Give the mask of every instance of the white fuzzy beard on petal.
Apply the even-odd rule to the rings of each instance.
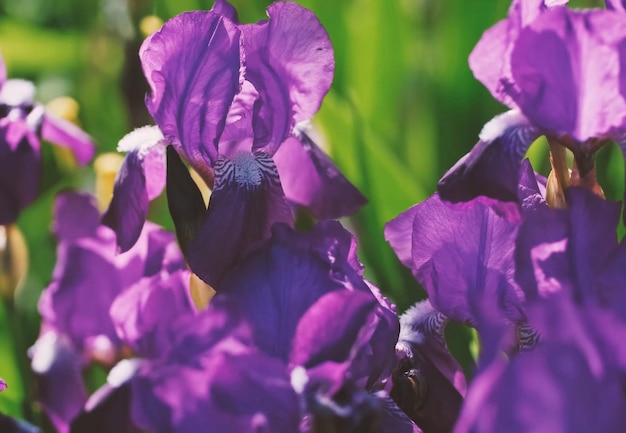
[[[138,128],[127,134],[118,142],[117,150],[120,152],[126,152],[137,151],[140,158],[142,158],[155,146],[164,146],[165,143],[163,134],[157,126],[150,125]]]
[[[28,105],[33,104],[35,97],[35,87],[33,83],[29,81],[20,79],[10,79],[3,84],[0,90],[0,103],[3,103],[11,107],[18,107],[22,105]]]
[[[530,126],[529,122],[523,114],[516,110],[511,110],[496,116],[484,125],[479,135],[480,140],[484,142],[489,143],[500,137],[510,128],[522,126]]]

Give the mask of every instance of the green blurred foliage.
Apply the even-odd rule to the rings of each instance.
[[[299,3],[315,11],[329,33],[335,49],[336,68],[334,84],[314,122],[322,138],[321,142],[347,176],[364,192],[371,202],[351,218],[343,221],[359,238],[361,260],[366,264],[367,276],[397,303],[400,312],[426,295],[397,259],[383,237],[384,223],[434,192],[438,178],[476,142],[480,129],[492,116],[505,110],[472,75],[466,59],[483,31],[505,16],[509,2],[450,0],[303,0]],[[210,8],[213,0],[0,0],[0,48],[10,76],[30,79],[37,84],[39,101],[46,102],[63,95],[73,96],[80,104],[79,124],[97,140],[99,153],[114,151],[119,139],[134,128],[151,122],[142,102],[147,88],[140,69],[137,53],[142,39],[137,23],[150,13],[166,19],[185,10]],[[91,169],[67,170],[48,146],[44,146],[44,172],[41,198],[24,212],[18,223],[26,237],[31,253],[29,274],[23,289],[17,294],[14,313],[0,308],[0,373],[11,387],[0,395],[0,412],[29,417],[30,411],[21,401],[32,396],[33,389],[28,375],[20,374],[20,363],[25,361],[24,350],[34,342],[40,326],[36,306],[39,295],[50,280],[55,262],[55,241],[50,232],[53,197],[61,188],[72,187],[93,191],[94,176]],[[622,199],[624,168],[616,146],[601,151],[597,170],[609,198]],[[451,347],[468,371],[473,363],[468,344],[470,332],[459,326],[449,338]],[[267,0],[233,0],[242,22],[264,20]],[[537,170],[547,175],[547,146],[540,141],[528,152]],[[151,219],[172,228],[164,198],[151,206]],[[600,4],[598,0],[573,2],[580,7]],[[20,336],[12,332],[16,314],[19,318]]]

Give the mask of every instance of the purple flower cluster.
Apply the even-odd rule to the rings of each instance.
[[[626,17],[623,3],[607,2],[608,10],[571,10],[561,1],[514,0],[507,17],[486,32],[470,56],[470,68],[496,98],[512,109],[487,123],[476,146],[440,179],[439,192],[400,215],[386,226],[385,235],[401,260],[427,290],[431,304],[449,318],[476,327],[481,345],[477,374],[470,386],[454,432],[620,432],[626,430],[626,354],[622,343],[626,338],[626,300],[624,289],[626,278],[626,241],[618,242],[617,229],[620,222],[621,203],[605,200],[595,177],[594,153],[604,144],[615,140],[625,152],[623,139],[626,126]],[[523,156],[530,144],[542,134],[549,140],[553,170],[548,180],[537,174]],[[568,171],[563,148],[573,153],[574,167]]]
[[[332,81],[334,66],[333,51],[327,33],[311,12],[294,3],[275,3],[268,8],[269,20],[253,24],[239,24],[231,4],[218,0],[211,11],[188,12],[174,17],[144,41],[139,54],[151,90],[145,102],[157,125],[138,129],[121,139],[119,149],[128,152],[118,174],[109,208],[101,216],[90,196],[67,191],[56,197],[54,231],[58,239],[58,259],[51,284],[45,290],[38,306],[43,319],[40,337],[30,351],[41,406],[60,433],[101,432],[303,432],[406,433],[450,431],[459,415],[466,388],[461,368],[448,351],[443,334],[447,318],[425,301],[398,317],[395,306],[363,275],[363,267],[356,255],[356,239],[335,220],[363,206],[365,199],[307,134],[307,123],[318,109]],[[178,243],[171,234],[146,221],[149,202],[165,189]],[[106,383],[89,396],[81,372],[95,362],[109,370]],[[318,221],[308,233],[294,229],[294,207],[306,207]],[[197,173],[212,193],[207,207],[186,163]],[[194,289],[205,295],[192,297]]]

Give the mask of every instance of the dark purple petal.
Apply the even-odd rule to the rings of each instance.
[[[341,245],[339,239],[334,239],[334,244],[327,244],[339,223],[317,226],[311,233],[299,233],[283,225],[275,226],[273,238],[253,253],[232,272],[225,277],[216,298],[223,292],[228,297],[237,301],[251,325],[256,345],[265,352],[287,361],[298,323],[305,312],[320,298],[325,294],[333,291],[349,289],[360,290],[368,294],[370,290],[345,257],[339,254],[347,245]]]
[[[113,387],[108,384],[106,384],[101,388],[91,397],[82,411],[74,420],[71,425],[70,433],[141,433],[142,431],[133,422],[130,416],[130,406],[132,397],[130,383],[126,383],[118,387]]]
[[[38,143],[34,143],[37,139],[31,134],[26,135],[14,149],[7,140],[8,128],[0,128],[0,225],[9,225],[16,221],[20,212],[38,197],[41,166],[41,162]]]
[[[626,320],[626,291],[623,290],[623,284],[626,278],[626,242],[622,241],[618,248],[607,261],[598,278],[597,282],[599,293],[606,305],[610,305],[613,310],[622,318]]]
[[[81,165],[87,164],[93,157],[95,150],[95,145],[89,135],[70,122],[55,116],[49,113],[45,113],[41,129],[41,134],[42,138],[53,143],[70,149],[76,157],[76,161]]]
[[[367,199],[347,180],[330,159],[308,136],[302,134],[301,140],[291,137],[284,141],[274,156],[274,160],[278,169],[285,194],[290,201],[308,207],[317,219],[336,219],[351,214],[366,203]]]
[[[408,211],[415,216],[411,229],[406,223],[396,224],[392,221],[386,233],[394,233],[391,238],[400,240],[402,235],[397,228],[406,230],[404,237],[412,242],[411,249],[412,253],[411,268],[418,281],[424,286],[434,307],[453,320],[471,322],[476,320],[477,308],[484,302],[507,318],[515,321],[523,319],[519,307],[522,301],[522,296],[513,278],[514,268],[513,255],[519,220],[519,214],[515,204],[497,202],[483,197],[464,204],[448,204],[435,195]],[[408,246],[401,242],[401,253],[405,255]]]
[[[277,223],[293,224],[293,214],[285,198],[275,166],[271,158],[262,153],[241,153],[234,156],[232,160],[222,157],[215,166],[215,186],[211,196],[205,221],[189,247],[188,258],[192,271],[208,284],[217,290],[221,290],[220,281],[226,272],[233,268],[238,262],[254,245],[270,236],[272,226]]]
[[[166,22],[162,29],[146,39],[139,51],[145,75],[151,87],[151,92],[146,102],[149,110],[167,140],[184,153],[189,161],[201,170],[211,166],[217,161],[217,148],[229,107],[240,86],[240,32],[233,23],[214,12],[196,11],[181,14]]]
[[[333,50],[327,33],[315,15],[310,11],[294,3],[286,2],[278,2],[271,5],[266,11],[271,20],[250,25],[241,26],[244,38],[246,77],[255,87],[261,96],[257,120],[254,124],[255,140],[254,149],[263,148],[268,154],[273,155],[281,143],[291,134],[294,127],[298,122],[307,121],[318,111],[323,97],[328,91],[333,78],[334,66]]]
[[[56,428],[61,433],[68,433],[70,423],[80,411],[87,398],[81,374],[80,356],[67,338],[53,332],[47,332],[41,336],[30,350],[29,354],[32,360],[31,366],[35,374],[37,385],[37,399]]]
[[[97,229],[100,224],[100,214],[94,197],[88,194],[69,191],[65,191],[58,194],[55,200],[54,207],[54,215],[53,230],[58,239],[65,242],[73,242],[83,237],[90,236],[96,236]]]
[[[568,135],[581,142],[593,137],[603,137],[613,129],[622,126],[626,113],[626,98],[616,96],[620,91],[618,46],[626,37],[626,17],[622,14],[602,10],[572,11],[566,8],[555,8],[540,15],[527,27],[521,31],[511,56],[511,68],[514,81],[508,91],[524,115],[535,125],[558,136]]]
[[[540,134],[525,118],[515,111],[511,111],[495,117],[485,125],[480,135],[480,141],[441,178],[438,185],[438,191],[443,199],[454,202],[470,200],[481,195],[485,195],[503,201],[517,201],[518,182],[521,162],[529,146],[537,139]]]
[[[587,190],[573,187],[567,190],[568,209],[562,210],[542,208],[527,216],[520,229],[515,256],[517,266],[516,279],[529,298],[546,295],[556,291],[566,290],[573,296],[583,299],[591,299],[599,297],[595,287],[595,278],[617,247],[616,229],[620,213],[621,204],[604,200]]]
[[[428,301],[422,301],[403,314],[400,320],[401,326],[401,333],[396,347],[401,358],[397,368],[392,377],[393,385],[390,396],[424,432],[436,431],[451,431],[460,411],[466,386],[465,379],[460,366],[447,349],[443,333],[447,319],[440,313],[433,309]]]
[[[527,212],[542,207],[546,207],[547,205],[545,201],[545,191],[546,179],[542,176],[534,172],[534,171],[529,159],[525,159],[522,163],[518,188],[518,200],[523,212]]]
[[[127,154],[115,180],[113,196],[108,208],[102,218],[102,223],[113,229],[117,236],[117,243],[121,252],[126,252],[136,243],[147,217],[149,201],[146,186],[146,178],[142,162],[137,150]]]

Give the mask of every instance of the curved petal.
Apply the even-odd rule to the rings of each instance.
[[[134,245],[139,237],[147,217],[149,201],[143,164],[138,151],[128,152],[116,177],[112,199],[102,218],[102,223],[114,230],[117,236],[117,243],[121,252],[126,252]]]
[[[478,312],[475,308],[485,301],[494,310],[513,321],[522,320],[518,308],[523,298],[513,278],[515,269],[513,256],[519,221],[517,205],[497,202],[483,197],[464,204],[451,204],[444,202],[435,195],[413,208],[414,216],[412,231],[406,234],[412,239],[412,259],[411,268],[418,281],[425,287],[433,307],[451,319],[473,323]]]
[[[300,140],[294,137],[289,138],[283,142],[274,156],[274,160],[278,169],[285,194],[290,201],[308,207],[317,219],[336,219],[351,214],[365,204],[367,200],[343,175],[328,156],[306,135],[302,134]]]
[[[328,92],[333,76],[335,66],[332,46],[326,31],[313,13],[295,3],[287,2],[278,2],[269,6],[267,10],[269,21],[241,26],[244,38],[246,77],[256,88],[260,95],[261,102],[254,125],[255,138],[254,149],[262,149],[270,155],[275,153],[279,145],[289,136],[297,123],[308,120],[318,111],[323,97]]]
[[[188,160],[202,172],[217,161],[217,148],[229,107],[240,86],[240,32],[234,24],[217,13],[206,11],[195,11],[181,14],[166,22],[162,29],[148,37],[141,46],[140,55],[145,75],[151,87],[151,93],[146,101],[147,107],[167,140],[186,156]]]
[[[264,154],[238,153],[232,160],[221,157],[215,168],[215,186],[212,192],[205,220],[188,249],[188,260],[192,271],[219,292],[220,281],[226,272],[236,266],[238,261],[247,253],[254,244],[269,237],[273,225],[277,223],[293,224],[293,213],[286,201],[275,166],[271,158]]]
[[[510,111],[494,118],[485,125],[480,135],[480,141],[441,178],[438,185],[438,191],[442,199],[455,202],[470,200],[481,195],[485,195],[501,201],[517,201],[518,182],[521,162],[530,144],[537,139],[540,134],[525,118],[515,111]]]
[[[90,136],[75,125],[70,122],[55,116],[49,113],[44,113],[41,129],[41,134],[42,138],[60,146],[69,148],[75,156],[77,162],[81,165],[87,164],[92,159],[95,152],[95,145]]]
[[[605,0],[606,8],[610,10],[614,10],[622,12],[626,12],[626,2],[623,0]]]
[[[568,135],[581,142],[591,138],[603,138],[613,129],[623,125],[626,114],[626,97],[616,97],[620,91],[618,46],[626,39],[626,18],[623,14],[602,10],[572,11],[566,8],[556,8],[542,14],[527,27],[521,31],[511,56],[511,65],[514,83],[509,92],[521,111],[533,124],[557,136]]]

